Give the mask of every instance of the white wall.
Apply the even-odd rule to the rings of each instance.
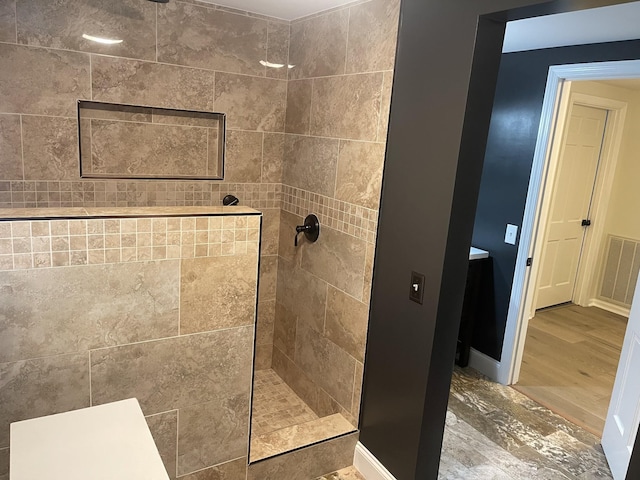
[[[640,216],[637,211],[640,204],[640,187],[637,183],[640,178],[640,92],[596,82],[573,82],[571,91],[627,102],[628,106],[625,129],[616,171],[612,193],[607,214],[605,232],[635,239],[640,239]]]
[[[640,206],[640,186],[637,182],[640,178],[640,90],[632,90],[597,82],[572,82],[571,92],[581,93],[626,102],[628,106],[623,137],[615,173],[608,209],[605,215],[605,226],[599,254],[598,270],[592,290],[595,298],[600,287],[603,261],[607,246],[606,240],[609,235],[613,235],[640,240],[640,215],[638,211]]]

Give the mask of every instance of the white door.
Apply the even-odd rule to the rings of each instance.
[[[640,420],[640,367],[640,282],[638,282],[636,288],[628,323],[611,399],[602,438],[602,445],[608,462],[615,480],[621,480],[625,479]]]
[[[582,221],[588,218],[595,180],[603,142],[607,116],[607,110],[573,104],[568,122],[553,193],[542,253],[536,305],[537,309],[572,301],[585,230]]]

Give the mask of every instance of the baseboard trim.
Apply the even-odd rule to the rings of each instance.
[[[367,480],[396,480],[395,478],[363,444],[359,442],[356,445],[353,464],[360,474]]]
[[[588,306],[600,308],[609,312],[629,318],[630,313],[630,308],[625,307],[611,303],[601,299],[591,299]]]
[[[499,382],[500,374],[500,362],[472,348],[470,349],[469,366],[486,376],[494,382]]]

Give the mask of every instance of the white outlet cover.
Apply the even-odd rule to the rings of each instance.
[[[505,243],[513,245],[515,245],[517,236],[518,226],[510,224],[507,224],[505,236]]]

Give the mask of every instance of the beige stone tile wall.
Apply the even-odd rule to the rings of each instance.
[[[89,0],[19,0],[0,1],[0,207],[24,208],[82,206],[86,207],[219,205],[228,192],[239,197],[242,204],[261,209],[279,209],[283,168],[284,134],[288,69],[265,68],[259,61],[288,64],[290,23],[198,1],[173,0],[166,5],[138,0],[97,1]],[[168,108],[227,113],[227,143],[225,180],[221,182],[96,180],[79,178],[76,103],[78,99]],[[171,155],[165,155],[163,175],[177,177],[193,173]],[[83,33],[124,40],[119,45],[103,45],[82,38]],[[112,128],[104,134],[105,151],[120,158],[127,152],[114,150],[109,139]],[[274,309],[266,304],[260,317],[267,331],[274,321],[267,314]],[[270,348],[261,348],[259,365],[270,366]],[[165,134],[162,143],[155,146],[155,153],[170,152]],[[265,215],[265,222],[274,220],[277,235],[277,215]],[[195,153],[182,152],[182,157],[195,158]],[[149,174],[145,164],[136,173]]]
[[[9,426],[11,422],[134,397],[138,398],[171,479],[220,464],[236,463],[234,468],[246,469],[258,271],[258,252],[261,216],[228,216],[27,220],[0,222],[0,247],[3,259],[0,274],[0,462],[0,478],[6,478],[9,441]]]
[[[341,413],[356,426],[358,421],[375,243],[399,12],[399,0],[370,0],[292,21],[289,63],[296,66],[289,73],[283,164],[282,210],[280,222],[279,255],[273,341],[272,367],[319,416]],[[292,245],[295,228],[309,212],[317,214],[321,223],[320,238],[313,244],[303,240],[297,249]]]
[[[254,156],[236,152],[230,181],[234,183],[281,183],[281,175],[266,167],[269,179],[262,179],[262,143],[273,161],[273,135],[284,132],[287,83],[287,70],[266,69],[259,61],[286,62],[289,48],[289,25],[280,21],[203,3],[187,3],[176,0],[166,5],[136,0],[97,3],[87,0],[61,0],[54,5],[44,0],[24,0],[19,2],[4,2],[0,10],[0,134],[10,154],[0,156],[0,181],[43,181],[80,180],[77,153],[76,101],[80,99],[155,107],[226,112],[231,136],[237,130],[254,134],[251,141],[260,147]],[[119,44],[106,46],[83,39],[83,33],[124,40]],[[24,145],[24,153],[15,149],[17,143]],[[257,173],[252,167],[258,163]]]
[[[9,0],[0,4],[0,207],[91,207],[220,205],[225,194],[235,194],[246,205],[263,211],[263,226],[255,368],[273,367],[320,416],[339,412],[355,424],[359,413],[362,367],[380,190],[392,82],[399,0],[365,0],[290,23],[193,0],[173,0],[167,5],[135,0],[96,3],[88,0],[60,0],[54,9],[44,0]],[[225,181],[88,180],[79,178],[75,101],[80,99],[221,112],[229,115]],[[318,243],[293,249],[294,226],[310,211],[319,215],[323,231]],[[153,242],[150,259],[144,260],[147,246],[141,246],[143,256],[121,256],[125,245],[107,248],[115,252],[90,255],[96,265],[81,265],[77,268],[112,268],[116,250],[120,252],[119,262],[171,262],[153,256]],[[154,436],[162,439],[164,460],[174,448],[169,437],[177,418],[174,410],[155,412]],[[192,478],[243,478],[242,459],[188,476]],[[52,248],[50,268],[32,244],[17,264],[57,269]],[[78,39],[87,30],[126,41],[109,48]],[[83,261],[80,238],[69,246],[69,261]],[[296,67],[271,70],[258,64],[262,60]],[[184,327],[197,330],[219,324],[197,320]],[[180,457],[188,470],[199,462],[186,453]],[[340,388],[328,385],[327,376],[338,377]],[[328,358],[335,353],[342,363]]]

